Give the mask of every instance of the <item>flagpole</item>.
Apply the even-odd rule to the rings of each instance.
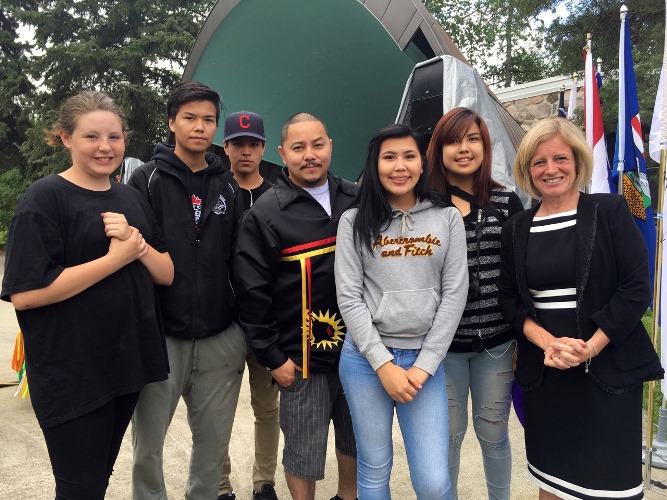
[[[659,191],[657,203],[656,251],[653,297],[652,336],[652,344],[657,347],[658,332],[659,328],[661,287],[662,273],[663,237],[663,219],[665,179],[665,173],[667,162],[667,151],[662,148],[660,158],[659,179],[658,183]],[[651,379],[648,384],[647,420],[646,435],[646,449],[645,462],[644,489],[651,489],[651,469],[653,461],[653,410],[655,395],[655,381]],[[661,348],[667,348],[666,345]]]
[[[625,94],[626,90],[625,77],[625,24],[628,8],[623,4],[620,9],[621,28],[620,31],[619,57],[619,95],[617,139],[618,143],[618,162],[617,166],[618,178],[618,194],[623,194],[623,178],[625,158]]]
[[[667,87],[664,82],[667,65],[667,30],[664,36],[665,45],[663,55],[663,61],[660,78],[660,82],[654,110],[654,118],[651,126],[650,141],[658,142],[659,150],[659,158],[655,158],[655,151],[649,150],[653,159],[659,161],[658,200],[658,210],[656,238],[656,252],[655,275],[654,299],[653,336],[652,340],[655,347],[657,342],[660,314],[660,308],[656,313],[655,304],[662,306],[664,300],[661,289],[662,279],[664,230],[663,225],[665,198],[665,178],[667,167]],[[650,446],[647,439],[647,446],[655,456],[654,460],[648,461],[648,454],[646,463],[662,468],[667,464],[665,436],[665,431],[667,424],[667,400],[663,397],[662,407],[659,413],[658,431],[654,446]],[[653,397],[655,382],[649,384],[649,422],[651,422],[652,413]],[[662,327],[662,354],[661,359],[664,364],[664,354],[667,344],[664,340],[666,328]],[[645,475],[645,483],[650,489],[650,475],[651,469],[647,469],[647,475]],[[652,426],[647,428],[647,436],[652,436]],[[666,11],[666,24],[667,22],[667,9]],[[664,5],[667,7],[667,0]],[[663,392],[665,392],[663,383]]]
[[[574,111],[576,107],[577,91],[577,73],[575,72],[572,76],[573,80],[568,107],[567,117],[570,121],[574,119]]]
[[[662,242],[663,234],[663,198],[665,178],[665,163],[667,159],[664,149],[661,153],[661,159],[659,171],[659,193],[657,204],[656,251],[654,265],[654,274],[652,332],[652,342],[655,348],[657,342],[660,313],[662,262],[663,246]],[[625,99],[626,95],[625,68],[625,25],[628,9],[623,4],[620,9],[621,29],[619,55],[619,106],[618,131],[619,137],[618,141],[619,147],[618,161],[619,181],[619,193],[622,193],[622,176],[623,172],[622,163],[625,157]],[[655,380],[648,382],[647,420],[646,435],[646,452],[644,462],[645,467],[644,478],[644,489],[651,489],[651,479],[653,456],[653,410],[655,395]]]

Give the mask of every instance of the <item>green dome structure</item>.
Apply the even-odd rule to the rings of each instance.
[[[455,45],[419,0],[219,0],[213,8],[199,34],[185,69],[183,79],[199,81],[217,90],[223,99],[223,115],[240,110],[249,110],[262,114],[268,140],[261,173],[275,179],[276,167],[283,165],[277,151],[282,124],[293,114],[304,111],[315,114],[325,122],[334,141],[331,172],[354,181],[363,169],[368,141],[378,129],[395,121],[406,83],[415,65],[439,55],[450,55],[466,61]],[[222,145],[222,126],[213,142]]]

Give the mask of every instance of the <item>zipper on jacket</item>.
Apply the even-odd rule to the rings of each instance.
[[[200,226],[199,224],[195,224],[195,236],[193,242],[192,240],[192,245],[195,246],[199,245],[200,243],[201,242],[199,238]]]

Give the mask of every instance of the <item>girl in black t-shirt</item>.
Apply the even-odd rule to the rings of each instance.
[[[59,175],[50,175],[32,184],[18,207],[10,228],[1,298],[13,302],[25,341],[27,370],[33,407],[44,434],[56,482],[56,498],[103,499],[110,475],[140,390],[147,383],[166,379],[168,371],[164,336],[155,298],[154,284],[168,286],[173,279],[173,268],[162,234],[148,206],[139,193],[126,186],[111,182],[109,177],[123,159],[126,132],[121,111],[106,93],[87,91],[68,99],[61,108],[59,120],[48,136],[50,143],[67,147],[73,164]]]

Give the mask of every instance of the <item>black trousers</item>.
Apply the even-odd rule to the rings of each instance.
[[[98,409],[58,425],[43,429],[56,485],[56,500],[94,500],[103,499],[119,452],[122,440],[136,405],[139,393],[131,393],[114,399]]]

